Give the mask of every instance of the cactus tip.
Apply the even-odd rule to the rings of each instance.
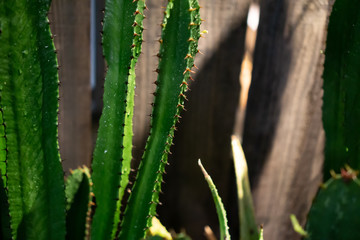
[[[205,178],[208,178],[209,176],[202,164],[200,158],[198,161],[199,168],[200,167],[202,172],[203,172]]]

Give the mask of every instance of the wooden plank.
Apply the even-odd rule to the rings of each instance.
[[[301,223],[305,224],[306,216],[321,180],[324,137],[321,118],[322,92],[322,82],[321,77],[323,57],[319,51],[324,48],[325,28],[328,11],[328,0],[316,0],[312,1],[304,0],[295,1],[287,0],[260,0],[261,10],[260,23],[255,51],[252,79],[249,96],[243,137],[245,154],[249,165],[249,174],[253,189],[256,213],[258,221],[264,225],[264,239],[301,239],[292,229],[289,217],[292,212],[298,217]]]
[[[60,149],[64,170],[68,171],[69,168],[75,168],[84,164],[89,166],[90,162],[92,144],[91,137],[91,100],[90,77],[90,33],[89,29],[90,19],[90,1],[53,0],[49,16],[50,21],[55,43],[58,53],[58,61],[60,66],[59,75],[61,83],[60,88],[59,136]]]

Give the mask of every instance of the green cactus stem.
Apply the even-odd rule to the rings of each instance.
[[[305,229],[308,234],[307,239],[311,240],[336,239],[347,240],[360,239],[360,220],[359,216],[360,208],[360,183],[355,174],[349,169],[347,170],[342,170],[342,174],[335,175],[324,184],[322,186],[317,195],[309,212],[307,224]]]
[[[329,21],[328,32],[326,45],[324,71],[323,78],[324,78],[323,117],[323,121],[326,137],[325,153],[324,172],[324,181],[330,178],[330,170],[334,170],[338,172],[340,168],[347,164],[356,169],[360,169],[360,146],[359,142],[360,136],[359,126],[360,118],[360,47],[360,1],[342,0],[336,0]]]
[[[130,166],[132,146],[132,122],[134,99],[135,77],[135,65],[141,50],[142,36],[143,27],[142,22],[144,17],[143,12],[145,5],[143,0],[130,1],[126,0],[106,0],[103,34],[103,47],[105,59],[108,66],[107,75],[105,81],[103,101],[104,105],[99,127],[92,167],[93,173],[94,192],[96,199],[96,211],[93,219],[92,234],[92,239],[110,239],[115,237],[120,219],[120,212],[121,200],[128,181],[128,175],[130,171]]]
[[[151,219],[156,213],[156,207],[159,202],[159,193],[161,189],[162,175],[164,172],[167,161],[167,156],[170,151],[176,123],[179,119],[180,113],[184,106],[185,93],[192,68],[194,64],[194,57],[198,51],[197,47],[197,43],[200,36],[200,26],[201,20],[199,14],[199,6],[197,1],[193,0],[170,0],[166,9],[163,23],[162,36],[160,40],[159,65],[157,72],[159,73],[158,78],[156,82],[157,86],[151,122],[151,132],[147,142],[146,149],[139,167],[137,178],[132,191],[121,227],[120,239],[140,239],[145,237],[145,230],[151,226]]]
[[[65,200],[63,174],[58,150],[57,131],[58,88],[57,62],[50,31],[47,15],[50,4],[50,0],[15,0],[13,1],[0,1],[0,103],[2,115],[3,136],[6,140],[6,158],[7,192],[13,239],[39,240],[44,239],[61,240],[65,239]],[[4,143],[2,140],[1,149],[2,157],[4,157]]]
[[[126,108],[125,122],[124,133],[124,142],[123,159],[121,173],[121,179],[119,193],[119,200],[117,203],[117,211],[115,215],[114,224],[112,235],[113,239],[119,231],[121,208],[121,203],[124,193],[129,182],[129,174],[131,170],[132,150],[133,123],[134,106],[135,86],[135,66],[138,60],[138,58],[141,52],[142,36],[143,28],[144,10],[146,7],[144,0],[139,0],[135,14],[135,20],[133,24],[134,30],[133,49],[132,47],[133,54],[131,62],[131,66],[128,84],[127,89],[128,94],[126,100],[127,103]]]

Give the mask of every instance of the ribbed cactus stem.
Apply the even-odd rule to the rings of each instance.
[[[143,28],[142,21],[144,17],[143,12],[145,5],[144,0],[137,0],[133,1],[125,0],[106,0],[103,33],[103,46],[104,54],[108,67],[107,73],[105,81],[103,102],[104,102],[103,112],[100,120],[98,133],[92,166],[93,174],[94,192],[96,200],[96,208],[93,222],[91,238],[94,240],[115,238],[118,228],[120,217],[121,200],[128,181],[128,175],[130,171],[130,163],[132,159],[132,123],[134,100],[135,76],[135,65],[141,51],[142,35]]]
[[[2,119],[0,151],[2,160],[1,171],[4,171],[3,159],[5,155],[7,181],[6,182],[12,233],[14,239],[57,239],[61,240],[65,238],[65,202],[63,173],[59,157],[57,135],[58,88],[57,62],[50,31],[47,15],[50,4],[50,0],[18,0],[16,1],[0,1],[0,89],[1,93],[0,102]]]
[[[197,45],[200,34],[200,28],[201,20],[199,14],[199,6],[197,1],[189,0],[170,0],[164,13],[164,20],[162,26],[162,35],[160,41],[158,76],[156,83],[157,87],[155,94],[154,108],[152,114],[151,124],[152,128],[147,142],[146,149],[139,167],[137,178],[132,191],[121,227],[120,239],[142,239],[145,235],[145,230],[151,226],[151,218],[156,215],[156,207],[159,202],[159,196],[163,175],[167,161],[167,157],[170,152],[175,129],[175,124],[179,121],[180,113],[184,109],[185,94],[194,62],[193,58],[197,52]]]

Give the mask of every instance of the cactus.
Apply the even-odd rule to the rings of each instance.
[[[336,0],[329,21],[325,55],[324,74],[323,120],[326,137],[324,169],[324,181],[328,181],[320,189],[309,212],[306,228],[308,235],[306,239],[314,240],[319,239],[360,239],[360,232],[358,227],[360,220],[357,213],[360,209],[360,187],[356,172],[351,168],[360,169],[360,151],[359,142],[360,136],[357,125],[360,120],[359,96],[360,86],[359,82],[360,76],[359,62],[360,58],[360,22],[359,1]],[[341,175],[334,174],[341,171]]]
[[[335,175],[324,184],[321,187],[314,201],[308,216],[308,220],[306,228],[308,235],[306,239],[314,240],[327,239],[341,239],[343,240],[360,239],[360,230],[358,227],[360,223],[360,219],[357,214],[360,210],[360,183],[352,169],[343,170],[341,174]]]
[[[106,2],[103,32],[103,46],[105,59],[108,65],[107,75],[105,81],[103,102],[104,102],[103,112],[100,120],[92,167],[93,172],[92,177],[94,185],[94,193],[96,197],[96,209],[93,221],[92,234],[92,239],[107,239],[114,238],[117,232],[120,215],[120,209],[122,197],[128,181],[128,177],[130,170],[130,166],[132,146],[132,121],[134,101],[135,71],[135,65],[141,50],[143,10],[145,5],[143,0],[136,1],[110,0]]]
[[[65,239],[65,200],[63,176],[58,150],[57,133],[58,87],[57,64],[47,18],[47,14],[50,4],[49,0],[35,1],[19,1],[0,1],[0,8],[0,95],[0,103],[2,115],[2,136],[1,147],[2,161],[1,170],[4,181],[9,204],[12,234],[14,239]]]
[[[185,94],[196,54],[201,22],[197,0],[170,0],[165,12],[159,57],[159,73],[155,95],[151,132],[135,183],[124,213],[121,212],[124,193],[129,181],[130,163],[132,159],[132,121],[134,104],[135,66],[141,51],[143,24],[145,4],[144,0],[106,0],[103,36],[104,55],[108,66],[104,89],[104,107],[100,122],[90,177],[87,169],[76,170],[67,178],[65,192],[57,138],[58,81],[56,56],[47,18],[50,0],[16,0],[0,2],[0,169],[1,176],[0,187],[0,239],[84,239],[87,234],[91,234],[91,239],[140,239],[145,237],[146,231],[151,225],[151,219],[156,213],[162,179],[176,124],[184,107]],[[90,222],[90,214],[95,216]]]
[[[197,42],[200,36],[200,26],[201,20],[199,14],[199,6],[196,0],[192,0],[188,1],[170,0],[164,14],[163,29],[162,36],[160,40],[159,65],[158,70],[159,74],[156,82],[157,86],[151,122],[152,127],[150,135],[147,141],[146,149],[139,167],[137,178],[131,193],[122,224],[123,231],[120,234],[120,239],[128,239],[131,237],[138,239],[145,237],[143,233],[139,233],[138,228],[143,229],[148,228],[151,224],[151,219],[156,213],[156,206],[159,202],[159,193],[161,190],[162,176],[167,162],[167,156],[170,151],[174,134],[175,125],[179,118],[180,112],[184,107],[185,94],[190,76],[191,69],[194,64],[194,57],[198,51],[197,46]]]
[[[324,81],[323,112],[323,121],[326,137],[325,153],[324,172],[324,181],[330,178],[330,170],[335,170],[337,173],[346,164],[355,169],[360,169],[360,144],[359,146],[360,133],[358,130],[358,123],[360,120],[360,108],[358,104],[359,100],[358,92],[360,91],[360,86],[359,82],[360,74],[359,62],[360,58],[360,14],[358,10],[360,6],[360,1],[341,0],[337,0],[333,6],[333,10],[329,19],[328,34],[326,43],[325,60],[323,77]]]

